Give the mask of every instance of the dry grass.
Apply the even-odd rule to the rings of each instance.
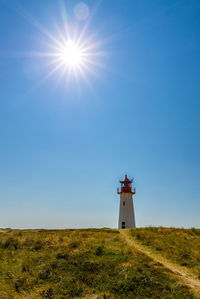
[[[0,233],[0,299],[23,298],[75,298],[79,297],[88,298],[194,298],[188,287],[179,285],[170,271],[136,250],[130,250],[126,243],[121,240],[118,230],[102,229],[85,229],[81,230],[7,230]]]

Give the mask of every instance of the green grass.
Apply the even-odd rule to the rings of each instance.
[[[81,230],[0,230],[0,299],[23,298],[76,298],[80,297],[91,298],[178,298],[194,298],[189,288],[178,284],[173,273],[153,261],[146,256],[136,251],[130,250],[127,244],[123,242],[118,231],[109,229],[85,229]]]
[[[152,249],[168,259],[182,266],[186,267],[192,271],[200,280],[200,229],[183,229],[171,228],[157,227],[159,228],[151,227],[146,228],[142,228],[132,229],[131,232],[132,236],[138,241]]]

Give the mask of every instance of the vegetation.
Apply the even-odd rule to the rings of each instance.
[[[196,228],[188,229],[167,228],[161,227],[150,227],[146,228],[139,228],[131,230],[131,234],[136,240],[152,249],[173,262],[177,263],[182,266],[186,267],[192,271],[200,280],[200,229],[194,229]]]
[[[189,288],[178,284],[173,273],[136,250],[129,249],[127,244],[122,239],[118,230],[104,229],[84,229],[80,230],[0,230],[0,299],[25,298],[76,298],[80,297],[85,298],[175,298],[194,298]],[[142,238],[144,230],[133,230],[132,233],[135,238]]]

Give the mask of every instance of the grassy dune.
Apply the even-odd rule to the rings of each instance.
[[[142,244],[152,249],[169,260],[187,268],[194,273],[197,278],[200,279],[200,229],[187,229],[167,228],[161,227],[157,228],[153,227],[147,227],[149,228],[133,229],[131,231],[131,235],[138,241]]]
[[[103,229],[85,229],[81,230],[0,230],[0,299],[23,298],[81,298],[181,298],[195,298],[188,287],[178,284],[175,275],[160,264],[155,262],[148,257],[136,250],[130,249],[117,230]],[[149,230],[136,230],[130,231],[137,240],[146,242],[144,235]],[[156,239],[154,232],[152,229],[152,237]],[[191,235],[186,233],[189,239]],[[196,254],[193,259],[197,259]],[[157,233],[162,235],[161,231]],[[192,236],[196,238],[194,233]]]

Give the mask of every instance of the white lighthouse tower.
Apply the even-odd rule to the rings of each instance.
[[[127,175],[126,174],[124,179],[120,181],[121,185],[121,186],[120,190],[117,190],[117,193],[120,194],[120,201],[119,218],[118,227],[119,229],[124,228],[134,228],[136,227],[135,223],[135,219],[133,201],[132,197],[136,192],[135,187],[132,191],[132,184],[133,180],[129,180],[127,177]]]

